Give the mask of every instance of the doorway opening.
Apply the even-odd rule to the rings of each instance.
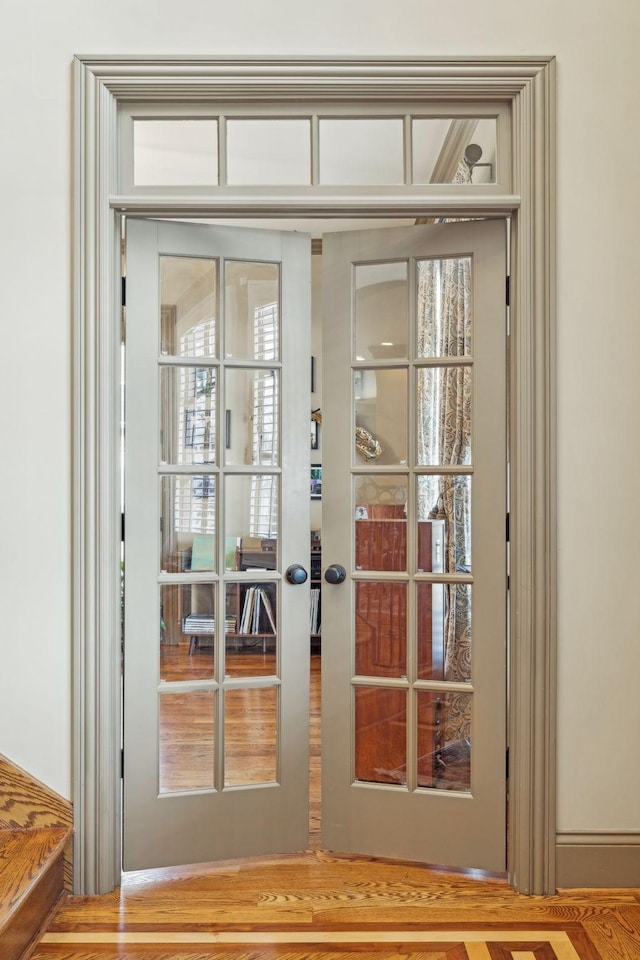
[[[444,288],[432,278],[452,266],[462,269],[457,260],[419,260],[415,294],[429,288],[433,300],[416,322],[420,342],[427,324],[434,342],[421,346],[415,369],[419,442],[417,489],[407,484],[408,432],[400,421],[414,421],[412,391],[407,394],[407,351],[408,279],[398,284],[398,249],[388,262],[380,259],[388,238],[397,243],[415,232],[412,224],[398,229],[342,233],[350,243],[375,234],[379,241],[378,257],[364,256],[357,285],[356,336],[353,376],[355,418],[354,522],[356,586],[356,673],[372,678],[356,689],[356,718],[364,697],[385,692],[387,717],[356,721],[355,741],[362,741],[355,764],[357,782],[406,786],[410,777],[402,735],[389,738],[392,726],[405,723],[401,684],[406,682],[408,586],[402,571],[413,565],[406,544],[410,506],[424,514],[417,526],[417,574],[425,577],[416,587],[417,616],[426,633],[418,642],[418,705],[419,751],[416,786],[470,794],[470,695],[454,687],[470,680],[460,656],[444,653],[448,642],[469,642],[471,603],[470,508],[471,448],[454,454],[444,409],[435,412],[427,403],[445,404],[430,382],[451,373],[459,385],[446,387],[446,403],[459,392],[458,428],[471,435],[471,424],[462,395],[471,397],[472,310],[456,303],[453,320],[446,315]],[[228,391],[225,418],[216,420],[215,361],[203,359],[202,336],[212,337],[211,305],[200,276],[210,261],[181,259],[177,281],[172,258],[165,255],[160,274],[160,357],[162,555],[160,597],[160,682],[174,685],[160,695],[160,793],[170,794],[209,787],[201,742],[194,743],[194,713],[210,696],[202,687],[188,704],[181,685],[212,679],[216,604],[211,582],[201,582],[202,571],[213,570],[216,523],[216,475],[210,468],[216,448],[214,423],[222,425],[229,484],[248,479],[244,527],[236,528],[230,492],[225,507],[224,568],[231,576],[224,599],[224,678],[275,677],[278,671],[277,616],[287,617],[286,605],[278,606],[276,584],[264,578],[278,567],[277,505],[261,507],[253,489],[262,490],[260,479],[239,473],[230,430],[239,431],[249,463],[265,465],[265,423],[278,433],[277,401],[264,397],[265,356],[251,376],[250,405],[244,416]],[[273,743],[254,734],[275,724],[274,700],[235,684],[223,720],[239,749],[229,750],[223,782],[236,787],[277,778],[267,775]],[[312,605],[308,618],[311,661],[311,843],[319,848],[320,756],[318,705],[322,640],[321,607]],[[313,599],[319,600],[322,560],[322,428],[312,433],[309,489],[311,516],[306,540]],[[302,362],[309,373],[295,405],[308,404],[308,420],[321,427],[322,396],[319,372],[321,325],[318,315],[312,351]],[[264,265],[258,264],[260,276],[241,297],[249,304],[251,350],[258,330],[263,341],[274,292],[263,279]],[[227,262],[225,304],[230,311],[229,288],[235,290],[239,260]],[[455,684],[445,700],[432,692],[442,680]],[[371,684],[376,677],[397,678],[386,691]],[[505,433],[505,407],[492,426],[495,434]],[[414,238],[420,251],[428,227],[417,227]],[[232,365],[225,375],[230,384],[245,368]],[[458,731],[447,739],[437,733],[438,724]],[[456,510],[447,517],[447,496],[458,498]],[[445,658],[460,660],[452,673],[445,673]],[[493,314],[504,314],[504,300],[493,300]],[[452,322],[459,324],[462,347],[452,337]],[[387,571],[386,581],[358,571]],[[316,285],[319,289],[320,259],[316,252]],[[425,435],[422,424],[431,418],[434,425]],[[448,483],[456,478],[463,484],[456,492]],[[463,517],[457,529],[457,513],[464,502]],[[503,290],[504,272],[498,276],[498,290]],[[504,361],[496,379],[505,380]],[[504,712],[498,725],[504,735]]]
[[[513,481],[511,615],[516,642],[510,669],[517,703],[511,719],[514,796],[510,878],[521,892],[542,893],[554,889],[554,653],[555,649],[554,416],[553,352],[555,313],[554,290],[554,58],[506,58],[469,62],[465,58],[349,61],[326,58],[311,61],[205,60],[78,57],[76,61],[75,296],[75,457],[74,624],[75,702],[74,805],[76,813],[75,886],[77,893],[107,892],[118,881],[120,862],[119,648],[118,637],[120,583],[117,460],[118,429],[116,321],[120,280],[118,212],[148,216],[245,216],[249,213],[334,216],[337,211],[388,216],[419,210],[424,217],[456,212],[465,216],[514,214],[516,283],[512,290],[518,334],[512,352]],[[300,106],[329,100],[347,114],[378,116],[381,107],[404,115],[426,106],[452,102],[464,116],[461,100],[473,102],[475,116],[479,96],[488,97],[487,114],[504,109],[511,122],[511,147],[504,153],[506,180],[480,191],[402,188],[379,191],[360,187],[317,190],[137,189],[127,177],[128,141],[122,135],[117,113],[135,101],[144,113],[175,116],[176,97],[187,91],[205,112],[234,102],[250,117],[274,104]],[[126,165],[119,172],[109,160],[120,153]]]

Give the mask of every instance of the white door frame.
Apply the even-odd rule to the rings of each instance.
[[[74,457],[73,794],[75,818],[74,888],[77,893],[94,894],[111,891],[120,881],[120,725],[121,719],[119,418],[120,294],[120,213],[154,216],[396,216],[508,216],[512,217],[511,286],[512,333],[510,351],[511,495],[509,880],[521,893],[553,893],[555,886],[556,526],[555,347],[555,63],[552,57],[526,58],[365,59],[133,58],[104,56],[75,58],[74,407]],[[261,197],[118,196],[118,105],[129,102],[314,100],[324,97],[343,104],[375,103],[377,99],[408,101],[482,100],[510,106],[512,121],[511,194],[493,191],[466,193],[445,186],[425,192],[345,191],[312,196],[264,192]]]

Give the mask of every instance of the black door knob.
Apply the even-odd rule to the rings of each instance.
[[[332,584],[338,584],[343,582],[346,578],[346,570],[341,564],[332,564],[325,569],[324,577],[326,582]]]
[[[292,564],[287,569],[285,575],[288,582],[294,585],[302,584],[307,581],[308,575],[306,570],[301,564]]]

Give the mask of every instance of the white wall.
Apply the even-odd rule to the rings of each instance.
[[[593,0],[461,0],[453,7],[438,0],[323,0],[241,0],[223,5],[204,0],[109,0],[64,0],[23,3],[6,0],[0,67],[2,210],[3,341],[0,398],[4,460],[1,483],[4,504],[2,564],[3,668],[0,672],[0,750],[68,797],[70,790],[71,315],[70,310],[71,144],[71,61],[74,53],[184,54],[473,55],[555,54],[558,62],[559,640],[559,828],[640,830],[640,752],[635,741],[640,725],[640,700],[635,689],[640,672],[639,613],[635,599],[640,501],[636,493],[640,446],[637,412],[640,408],[638,293],[639,210],[637,95],[640,84],[640,5],[634,0],[606,3]]]

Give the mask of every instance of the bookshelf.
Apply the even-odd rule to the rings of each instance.
[[[257,582],[260,571],[277,569],[277,543],[273,540],[261,540],[254,538],[243,538],[235,549],[235,570],[256,573],[256,581],[228,583],[225,601],[225,637],[245,646],[260,640],[263,651],[277,634],[277,583],[267,581]],[[182,584],[179,608],[172,617],[178,619],[180,633],[189,639],[189,654],[212,643],[214,634],[214,610],[202,608],[202,598],[198,591],[199,584]],[[312,542],[310,553],[310,641],[313,649],[319,649],[321,632],[321,548],[319,540]],[[191,550],[184,550],[181,557],[181,571],[192,571]]]

